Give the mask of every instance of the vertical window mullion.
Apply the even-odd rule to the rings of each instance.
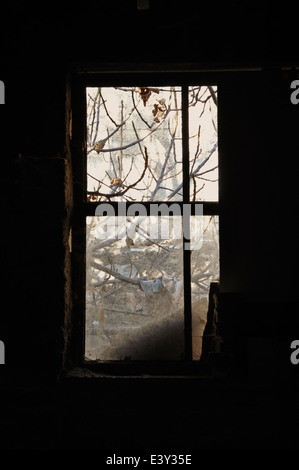
[[[184,203],[189,203],[190,199],[189,176],[189,122],[188,103],[189,99],[188,94],[188,86],[183,84],[182,89],[182,127],[183,149],[183,199]]]
[[[184,229],[183,239],[184,278],[184,323],[185,345],[185,361],[192,361],[192,323],[191,300],[191,265],[190,250],[185,249],[186,243],[189,243],[189,238],[186,237],[186,234]],[[189,124],[188,101],[189,101],[188,94],[188,85],[182,85],[182,122],[183,154],[183,204],[190,204],[189,167]],[[190,219],[183,218],[184,222],[183,227],[189,226],[188,232],[190,233]]]

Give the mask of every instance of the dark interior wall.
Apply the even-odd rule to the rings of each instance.
[[[295,164],[298,147],[297,130],[299,119],[299,109],[290,103],[290,83],[294,76],[275,70],[266,70],[259,72],[240,74],[223,84],[219,99],[219,131],[221,176],[220,185],[220,222],[221,278],[220,309],[224,336],[229,350],[233,352],[238,372],[265,378],[282,377],[294,374],[289,358],[290,344],[299,327],[298,302],[295,292],[298,281],[298,225],[296,221],[296,209],[298,202]]]
[[[296,178],[294,167],[295,157],[298,153],[297,129],[299,116],[299,109],[290,103],[290,90],[291,76],[278,70],[240,74],[222,86],[221,90],[219,116],[221,164],[220,199],[223,219],[221,229],[222,263],[221,286],[223,292],[239,292],[254,301],[290,301],[290,283],[297,284],[298,280],[297,262],[298,258],[298,226],[296,222],[296,206],[298,200]]]
[[[263,72],[242,72],[222,83],[220,112],[221,202],[221,287],[227,329],[243,339],[240,343],[230,345],[233,350],[245,348],[253,365],[269,356],[274,369],[277,354],[276,341],[282,333],[280,366],[289,366],[289,341],[296,339],[298,320],[296,289],[298,281],[298,263],[297,186],[295,164],[299,146],[297,136],[299,106],[292,105],[289,100],[291,75],[284,76],[279,70],[280,65],[298,66],[295,36],[294,18],[289,11],[273,6],[269,9],[259,2],[236,2],[230,8],[226,5],[217,10],[210,7],[205,9],[196,2],[184,2],[184,6],[164,1],[151,1],[151,11],[136,11],[136,1],[112,1],[89,3],[87,8],[78,2],[72,3],[68,9],[57,9],[41,4],[31,8],[20,2],[10,2],[4,15],[7,29],[1,31],[0,79],[5,82],[6,104],[0,108],[1,126],[0,150],[3,166],[1,174],[2,251],[2,303],[0,319],[0,338],[6,345],[6,365],[0,378],[2,390],[6,390],[6,400],[13,385],[6,377],[31,370],[23,385],[25,390],[32,375],[53,380],[61,368],[64,346],[66,224],[69,208],[65,200],[69,153],[66,138],[67,76],[72,65],[112,63],[121,64],[146,62],[190,62],[207,69],[256,66],[265,68]],[[73,421],[79,426],[89,423],[92,429],[93,419],[86,420],[83,405],[76,416],[78,400],[90,398],[85,389],[83,394],[60,396],[58,405],[49,387],[44,402],[37,401],[48,417],[54,409],[60,431],[70,432]],[[192,423],[193,410],[180,404],[181,422]],[[8,418],[19,422],[19,413],[34,404],[37,396],[31,396],[32,403],[22,402],[17,413]],[[216,392],[218,402],[217,413],[221,413],[226,401]],[[137,404],[130,398],[131,413],[136,405],[135,423],[140,425]],[[97,418],[109,416],[103,405],[97,412]],[[141,386],[143,397],[153,392],[146,384]],[[110,396],[111,388],[105,383],[105,398]],[[159,408],[167,407],[167,392]],[[205,385],[205,400],[209,400],[210,389]],[[169,430],[174,421],[169,407]],[[127,385],[127,396],[131,396],[133,386]],[[72,437],[83,438],[78,428]],[[229,404],[239,403],[236,395]],[[192,387],[193,399],[197,401],[196,391]],[[123,399],[119,404],[119,410],[126,405]],[[37,446],[41,442],[34,430]],[[11,437],[15,425],[11,420]],[[73,418],[67,423],[68,411]],[[90,404],[90,417],[95,411]],[[69,397],[75,408],[67,404]],[[110,399],[111,408],[117,404]],[[271,395],[271,404],[277,399]],[[172,406],[177,406],[173,397]]]
[[[6,137],[2,144],[8,168],[3,174],[3,206],[11,221],[13,242],[8,267],[21,281],[17,289],[23,289],[29,311],[36,312],[38,323],[32,313],[32,328],[49,324],[62,308],[63,250],[61,243],[62,223],[65,209],[63,205],[64,185],[66,75],[71,64],[111,62],[121,64],[147,62],[192,62],[208,68],[243,66],[262,66],[266,68],[283,65],[295,65],[294,27],[288,11],[269,9],[258,3],[247,2],[216,10],[206,10],[196,2],[187,2],[184,6],[152,1],[150,11],[137,11],[135,1],[115,1],[92,3],[85,9],[80,2],[66,10],[37,6],[31,8],[13,1],[7,9],[6,20],[9,26],[3,41],[5,47],[1,59],[1,78],[6,84],[6,106],[2,110],[2,128]],[[295,171],[290,171],[284,179],[282,173],[292,167],[290,161],[298,147],[296,132],[298,110],[289,101],[290,78],[283,80],[280,72],[241,74],[223,85],[220,111],[220,126],[222,169],[221,191],[223,216],[222,233],[222,291],[227,292],[241,292],[259,299],[273,299],[273,290],[278,300],[287,300],[289,279],[296,279],[297,226],[292,221],[296,208]],[[22,238],[16,228],[22,225]],[[23,296],[13,295],[17,303]],[[288,166],[282,171],[280,161]],[[14,283],[11,290],[15,293],[16,287]],[[47,309],[52,312],[42,314]]]
[[[2,338],[13,345],[8,354],[18,360],[20,344],[36,360],[58,363],[63,347],[62,331],[64,312],[64,262],[63,227],[67,214],[65,205],[66,135],[66,82],[69,69],[75,64],[93,63],[100,65],[104,62],[119,64],[147,62],[193,62],[200,67],[228,69],[232,67],[261,66],[269,71],[236,74],[222,83],[219,127],[222,174],[221,187],[221,288],[223,292],[242,293],[250,301],[289,301],[289,280],[296,284],[297,230],[295,219],[297,199],[295,173],[292,169],[292,160],[298,149],[296,134],[299,110],[289,101],[291,76],[283,77],[278,66],[296,65],[292,24],[287,12],[269,11],[260,4],[245,3],[242,8],[236,4],[229,10],[206,11],[195,2],[187,2],[184,8],[165,2],[152,2],[150,11],[137,11],[135,2],[112,1],[90,4],[87,10],[80,3],[64,10],[36,7],[30,8],[13,1],[7,9],[6,20],[11,27],[6,30],[4,53],[1,58],[1,78],[6,84],[6,106],[1,108],[3,138],[1,144],[7,170],[2,173],[3,209],[9,223],[10,235],[4,253],[9,274],[7,280],[15,314],[2,318]],[[276,32],[279,23],[279,42]]]

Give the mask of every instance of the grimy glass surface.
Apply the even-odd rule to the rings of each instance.
[[[218,201],[218,142],[217,119],[217,107],[218,103],[217,96],[217,87],[213,86],[191,86],[189,90],[188,108],[189,112],[189,133],[190,183],[190,201]]]
[[[87,88],[87,198],[91,201],[114,200],[118,196],[122,195],[125,200],[152,201],[182,200],[182,154],[181,125],[181,87],[123,87]]]
[[[184,360],[184,249],[182,233],[178,236],[173,227],[183,224],[180,216],[147,216],[142,222],[136,217],[126,217],[121,221],[116,217],[86,217],[86,303],[85,326],[85,359],[93,361]],[[94,87],[86,89],[87,107],[87,202],[168,202],[183,201],[182,126],[182,87],[163,86],[157,87]],[[193,86],[188,88],[190,202],[218,201],[217,86]],[[209,288],[211,281],[219,280],[219,241],[218,216],[202,216],[199,226],[194,216],[190,217],[191,237],[191,271],[192,357],[195,361],[201,358],[202,338],[207,317]]]
[[[192,320],[192,354],[193,360],[200,360],[202,349],[202,338],[207,319],[209,287],[211,282],[219,280],[219,223],[218,216],[203,216],[202,232],[200,245],[197,250],[191,250],[191,298]]]
[[[184,359],[183,268],[183,260],[182,241],[172,229],[173,221],[171,217],[147,217],[142,223],[138,223],[138,216],[126,221],[127,234],[123,236],[123,225],[119,231],[120,239],[111,238],[103,239],[103,231],[109,231],[113,225],[118,223],[118,217],[87,217],[87,258],[86,281],[86,328],[85,357],[89,360],[178,360]],[[165,230],[162,224],[168,226],[171,230]],[[157,230],[154,239],[153,234],[156,225]]]
[[[126,223],[127,234],[118,239],[111,237],[103,238],[103,232],[116,224],[116,233],[118,234],[117,217],[87,217],[86,315],[86,328],[85,357],[89,360],[180,360],[184,358],[184,319],[183,244],[174,227],[175,222],[173,217],[146,217],[142,223],[138,223],[138,217],[132,218]],[[218,216],[204,216],[199,235],[200,241],[191,254],[192,345],[194,361],[200,359],[203,333],[206,322],[208,303],[208,294],[210,282],[218,279],[219,269]],[[120,237],[124,233],[122,226],[119,230]],[[152,233],[160,235],[151,238]]]

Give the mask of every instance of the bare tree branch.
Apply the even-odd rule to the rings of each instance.
[[[140,281],[146,279],[144,278],[132,278],[124,275],[102,265],[103,264],[98,263],[95,261],[91,261],[90,264],[94,269],[100,270],[112,276],[121,280],[122,281],[132,284],[140,286]]]
[[[218,106],[218,100],[214,90],[212,86],[208,86],[208,88],[211,94],[213,101],[216,106]]]

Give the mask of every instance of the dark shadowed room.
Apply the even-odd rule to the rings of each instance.
[[[208,4],[197,1],[172,2],[168,0],[106,0],[62,4],[9,2],[2,10],[0,73],[0,123],[2,244],[2,306],[0,316],[0,450],[98,450],[99,466],[126,465],[142,468],[159,464],[199,464],[202,450],[298,450],[299,386],[298,216],[299,98],[299,66],[296,16],[288,5],[253,1]]]

